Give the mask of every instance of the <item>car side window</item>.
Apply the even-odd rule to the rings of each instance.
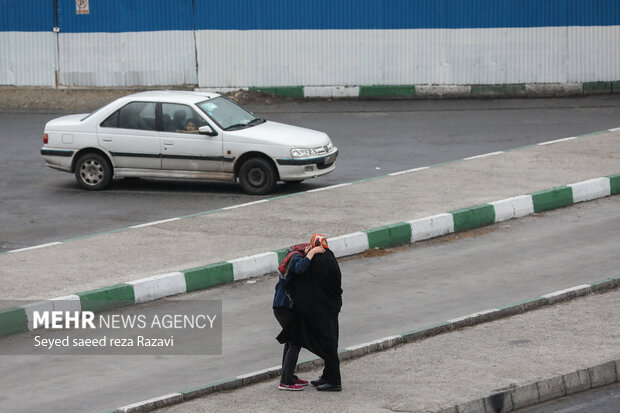
[[[105,120],[101,123],[100,127],[114,128],[118,128],[118,122],[119,114],[120,110],[117,110]]]
[[[103,127],[132,129],[147,130],[156,130],[156,103],[152,102],[131,102],[115,112],[100,124]]]
[[[168,132],[191,133],[198,133],[198,128],[207,125],[207,122],[190,107],[186,105],[167,103],[162,103],[163,129]]]

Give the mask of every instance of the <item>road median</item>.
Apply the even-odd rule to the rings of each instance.
[[[413,243],[457,232],[472,230],[504,221],[600,198],[617,195],[619,190],[620,173],[586,181],[501,200],[406,222],[401,222],[355,233],[347,234],[327,239],[337,257],[356,255],[371,249],[385,249]],[[78,297],[81,311],[100,312],[131,303],[140,303],[188,292],[201,290],[224,284],[274,273],[280,261],[284,256],[287,249],[280,249],[195,268],[181,270],[177,272],[162,274],[88,291],[75,293],[72,297]],[[0,335],[26,331],[32,326],[32,312],[26,311],[30,307],[44,308],[45,301],[0,312]]]

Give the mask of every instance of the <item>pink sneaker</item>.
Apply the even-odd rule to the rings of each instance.
[[[310,385],[308,384],[310,383],[306,380],[301,379],[297,379],[296,382],[297,385],[306,386]]]
[[[279,390],[294,391],[301,391],[303,390],[303,386],[298,384],[288,385],[281,383],[279,385]]]

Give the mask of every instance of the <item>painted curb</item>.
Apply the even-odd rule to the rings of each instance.
[[[351,360],[407,343],[421,340],[459,329],[493,321],[571,300],[592,293],[599,293],[620,288],[620,277],[615,277],[554,292],[522,302],[495,309],[485,310],[412,331],[407,332],[340,349],[338,353],[341,361]],[[480,399],[441,409],[437,413],[456,412],[485,412],[506,412],[550,399],[620,381],[620,359],[596,366],[557,377],[523,385]],[[161,407],[177,404],[218,392],[236,389],[281,376],[281,366],[275,366],[213,383],[197,388],[179,392],[118,408],[113,412],[134,413],[151,411]],[[322,367],[322,362],[317,356],[297,363],[297,371],[306,371]],[[504,410],[489,410],[500,403]]]
[[[518,196],[410,221],[397,223],[327,239],[337,257],[356,255],[370,249],[383,249],[404,245],[461,231],[471,230],[507,220],[563,207],[620,193],[620,173],[607,177],[601,177],[525,195]],[[99,312],[122,306],[146,302],[182,293],[200,290],[223,284],[274,273],[286,250],[281,249],[196,268],[158,275],[85,292],[75,293],[70,300],[79,300],[79,310]],[[48,308],[44,301],[13,309],[0,311],[0,336],[32,329],[32,310],[38,308]]]
[[[562,97],[580,95],[620,94],[619,81],[601,82],[542,83],[494,84],[462,85],[346,85],[324,86],[297,86],[253,87],[233,89],[227,88],[206,88],[199,89],[227,92],[234,90],[247,90],[271,93],[282,97],[300,99],[336,99],[340,98],[381,99],[387,98],[418,99],[463,98],[496,98],[519,97]]]
[[[433,411],[433,413],[452,413],[473,412],[502,413],[514,411],[544,402],[580,392],[605,386],[613,383],[620,382],[618,369],[620,365],[620,359],[618,359],[587,368],[525,384],[512,387],[506,391],[495,393],[486,397],[458,404]]]

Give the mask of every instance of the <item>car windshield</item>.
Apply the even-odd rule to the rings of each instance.
[[[224,130],[233,130],[247,128],[258,124],[265,121],[257,117],[231,101],[221,96],[198,103],[197,106]]]

